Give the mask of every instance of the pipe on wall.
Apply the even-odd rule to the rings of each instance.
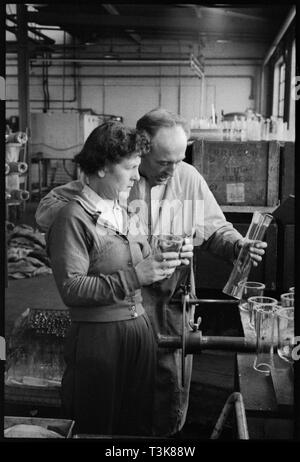
[[[115,79],[122,78],[120,79],[126,78],[130,79],[131,78],[143,78],[141,79],[148,78],[155,79],[155,78],[159,79],[164,78],[178,78],[178,74],[166,75],[156,75],[142,74],[137,76],[127,75],[122,74],[116,75],[107,74],[104,78],[117,78]],[[250,79],[251,83],[249,99],[254,99],[254,76],[246,74],[244,75],[206,75],[205,78],[246,78]],[[204,102],[205,80],[203,77],[201,87],[201,93],[202,99]],[[92,74],[85,74],[79,77],[82,78],[96,78],[100,76]],[[186,75],[181,75],[180,77],[185,79],[186,78],[191,79],[200,78],[196,75],[190,76]],[[6,102],[13,102],[18,100],[11,99],[7,99]],[[32,102],[41,102],[42,100],[31,99]],[[51,76],[51,78],[56,78],[60,79],[62,76]],[[51,102],[63,102],[60,100],[51,100]],[[201,114],[203,114],[203,109],[201,105]],[[68,75],[68,77],[73,77],[73,75]],[[68,102],[74,102],[72,101],[65,101]]]
[[[296,9],[295,4],[291,9],[287,17],[282,26],[268,52],[263,62],[263,67],[266,65],[275,51],[278,45],[292,22],[296,14]]]
[[[51,61],[53,62],[64,63],[62,62],[68,63],[72,63],[74,62],[84,64],[89,64],[96,65],[94,64],[118,66],[119,65],[124,66],[124,65],[128,66],[132,65],[134,66],[142,64],[143,65],[153,65],[157,64],[164,65],[189,65],[191,61],[189,60],[169,60],[147,59],[127,59],[129,60],[123,59],[108,59],[70,58],[53,58],[52,56]],[[30,61],[32,63],[38,62],[42,62],[46,59],[42,58],[31,58]]]

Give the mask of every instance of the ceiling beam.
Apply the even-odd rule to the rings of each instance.
[[[220,32],[225,33],[223,21],[216,22],[212,19],[208,20],[202,20],[196,17],[192,18],[186,16],[182,16],[178,18],[169,17],[165,18],[157,16],[153,17],[147,16],[102,15],[92,14],[80,14],[71,12],[70,14],[42,13],[28,13],[28,21],[40,24],[53,25],[61,25],[62,28],[69,26],[87,27],[98,27],[105,31],[110,30],[110,31],[124,29],[138,30],[169,31],[173,31],[179,34],[182,32],[197,33],[204,33],[209,35],[212,30],[216,33]],[[251,32],[256,35],[264,35],[268,32],[267,27],[262,28],[260,24],[247,23],[245,20],[244,32]],[[240,32],[240,24],[234,21],[230,26],[230,33]]]
[[[53,13],[30,13],[28,15],[28,21],[40,24],[55,25],[59,24],[85,26],[100,26],[106,28],[118,28],[122,27],[127,29],[142,28],[149,29],[153,28],[170,29],[184,29],[188,30],[193,29],[199,29],[200,21],[196,18],[185,17],[175,18],[169,18],[137,16],[111,15],[81,14],[72,13],[69,15],[65,15]]]
[[[219,15],[228,16],[244,19],[258,21],[263,22],[267,22],[270,20],[264,17],[246,13],[244,11],[243,13],[234,11],[228,9],[216,7],[215,8],[211,7],[207,7],[198,5],[195,5],[195,9],[206,12],[213,15],[215,14]]]
[[[111,14],[116,16],[120,15],[119,11],[113,5],[109,4],[102,4],[103,8]],[[140,44],[141,42],[141,38],[134,30],[126,29],[126,32],[134,42]]]
[[[45,43],[50,44],[55,44],[55,40],[52,39],[42,33],[38,30],[37,31],[34,27],[30,26],[27,25],[27,30],[41,38],[42,38]],[[14,15],[10,15],[6,17],[8,18],[7,19],[17,25],[17,20],[15,16]]]

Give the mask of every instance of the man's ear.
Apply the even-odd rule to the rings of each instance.
[[[104,167],[103,169],[99,169],[97,172],[97,176],[100,178],[104,178],[104,177],[106,173],[106,169]]]

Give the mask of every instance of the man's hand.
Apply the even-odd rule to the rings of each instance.
[[[193,257],[193,249],[192,238],[186,237],[184,240],[183,244],[181,248],[179,256],[182,264],[187,265],[189,265],[192,257]]]
[[[267,248],[267,243],[262,241],[248,240],[240,240],[238,244],[238,248],[240,251],[240,248],[244,245],[248,247],[249,247],[249,252],[251,260],[253,264],[253,266],[258,266],[258,264],[262,261],[262,257],[265,253],[265,249]]]

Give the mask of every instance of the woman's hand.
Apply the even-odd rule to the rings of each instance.
[[[155,255],[151,255],[137,264],[135,268],[138,279],[141,285],[149,285],[153,283],[169,277],[173,274],[177,266],[180,266],[181,262],[176,252],[165,252],[159,256]]]
[[[267,248],[267,243],[262,241],[248,240],[240,240],[238,244],[238,248],[240,249],[243,245],[245,245],[249,248],[249,252],[251,260],[253,264],[253,266],[258,266],[258,264],[262,261],[262,257],[265,253],[265,249]]]
[[[185,238],[179,254],[181,261],[181,263],[185,265],[189,265],[192,257],[193,257],[193,248],[192,239],[191,237],[187,237]]]

